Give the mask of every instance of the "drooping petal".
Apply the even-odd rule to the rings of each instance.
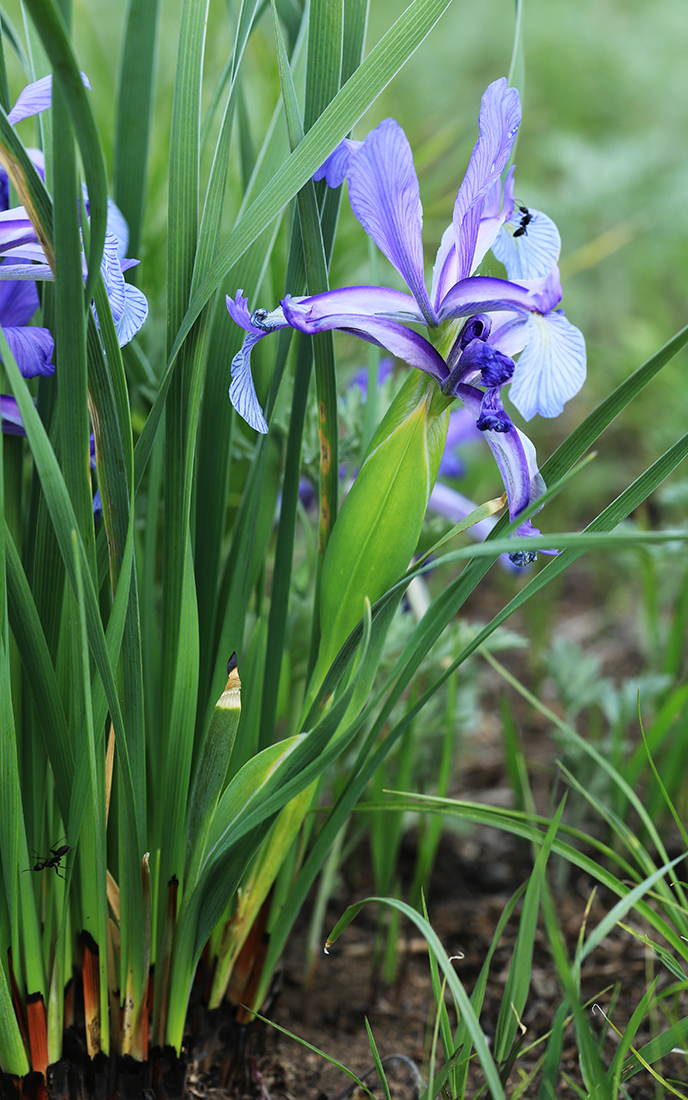
[[[229,390],[230,402],[240,415],[253,429],[262,434],[267,434],[268,426],[259,403],[252,377],[250,365],[250,354],[254,345],[268,333],[262,332],[249,332],[244,341],[241,349],[233,358],[231,366],[231,384]]]
[[[8,395],[0,395],[0,411],[2,423],[2,433],[20,436],[25,436],[26,433],[16,400],[12,397]]]
[[[506,78],[501,78],[488,86],[482,98],[479,120],[479,137],[471,155],[467,171],[458,193],[453,212],[453,220],[457,249],[457,278],[466,278],[474,270],[476,246],[485,197],[506,166],[520,123],[521,112],[518,91],[514,88],[508,88]]]
[[[55,367],[51,360],[54,352],[54,341],[48,329],[31,326],[3,328],[4,335],[21,373],[25,378],[32,378],[38,376],[49,376],[54,373]]]
[[[101,272],[105,285],[115,325],[118,323],[124,312],[125,306],[125,283],[118,255],[118,242],[114,234],[106,232],[101,267]]]
[[[374,315],[367,315],[363,313],[325,313],[322,308],[311,311],[310,304],[315,300],[311,298],[300,301],[287,299],[283,301],[284,314],[289,324],[300,331],[310,334],[333,329],[348,332],[362,339],[382,347],[411,366],[421,369],[441,383],[447,376],[446,364],[435,348],[421,335],[397,322]],[[323,299],[329,297],[327,293],[316,297]]]
[[[536,413],[546,417],[555,417],[562,411],[564,404],[580,390],[586,377],[586,359],[585,342],[581,332],[567,320],[563,313],[557,311],[543,315],[536,313],[530,315],[527,325],[527,341],[516,364],[509,398],[527,421]]]
[[[340,186],[346,177],[352,157],[362,144],[362,141],[344,138],[313,176],[314,181],[325,179],[329,187],[334,188]]]
[[[561,245],[561,239],[556,225],[546,214],[529,208],[526,214],[531,217],[526,226],[521,225],[525,216],[518,207],[509,220],[504,223],[492,243],[492,252],[505,266],[509,280],[517,281],[528,280],[546,276],[557,262]]]
[[[507,493],[510,519],[515,520],[521,512],[544,493],[546,486],[537,466],[537,457],[532,441],[513,425],[508,432],[484,431],[483,434],[496,460]],[[476,387],[465,385],[459,387],[459,396],[477,421],[480,415],[484,395]],[[515,565],[526,565],[535,559],[536,553],[519,551],[510,556]],[[520,537],[540,534],[528,519],[518,528],[517,533]]]
[[[130,284],[124,283],[124,307],[120,316],[115,325],[119,346],[123,347],[136,335],[146,321],[148,314],[148,303],[145,294],[138,288]]]
[[[52,73],[26,86],[20,94],[15,104],[8,114],[8,120],[13,124],[47,109],[51,106],[52,98]],[[91,86],[83,71],[81,77],[86,88],[91,90]]]
[[[418,180],[409,143],[401,127],[392,119],[385,119],[370,133],[350,161],[348,170],[349,196],[352,209],[365,230],[402,276],[412,293],[426,322],[434,326],[438,322],[425,288],[422,240],[422,210]]]

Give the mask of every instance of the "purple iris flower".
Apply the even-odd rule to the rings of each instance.
[[[378,345],[433,377],[447,397],[460,397],[494,453],[507,490],[511,520],[542,493],[544,484],[537,470],[532,443],[515,426],[503,406],[502,388],[509,383],[511,400],[524,417],[558,415],[583,384],[586,369],[584,338],[557,307],[562,297],[558,271],[559,235],[550,218],[515,203],[512,168],[501,182],[520,123],[519,93],[502,78],[489,85],[481,101],[479,136],[455,202],[452,221],[442,239],[434,265],[430,293],[424,279],[420,190],[408,140],[397,122],[387,118],[361,142],[345,139],[314,176],[335,187],[347,178],[351,208],[365,230],[404,279],[410,294],[386,287],[361,286],[336,289],[310,297],[285,297],[278,308],[250,310],[241,290],[226,302],[231,317],[248,332],[241,350],[233,359],[230,400],[242,417],[260,433],[268,430],[250,374],[250,351],[267,334],[288,325],[309,335],[336,328]],[[490,248],[506,264],[508,280],[474,274]],[[519,563],[526,564],[531,555],[518,554]],[[519,534],[535,532],[527,522]],[[410,326],[426,326],[426,336]]]
[[[49,331],[45,328],[30,326],[29,322],[39,307],[38,294],[34,283],[10,280],[0,282],[0,325],[21,373],[26,378],[53,375],[55,368],[52,360],[54,349],[54,341]],[[4,260],[2,270],[13,267],[11,261]]]
[[[146,297],[138,288],[125,282],[124,272],[140,261],[126,258],[128,239],[128,227],[123,216],[112,200],[108,199],[107,228],[101,270],[109,300],[119,344],[123,346],[130,341],[147,319],[148,306]],[[17,265],[13,277],[27,281],[50,280],[54,278],[24,207],[6,209],[8,198],[7,177],[3,170],[0,181],[0,251]],[[51,106],[52,90],[52,77],[48,76],[25,87],[8,117],[11,122],[16,122],[47,109]],[[27,150],[42,177],[44,173],[43,155],[37,150]],[[88,195],[84,186],[85,209],[88,215]],[[86,259],[82,254],[84,278],[87,274]],[[92,87],[82,72],[83,83],[88,88]],[[0,270],[0,279],[10,278]]]

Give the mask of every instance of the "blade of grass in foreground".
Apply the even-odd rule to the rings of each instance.
[[[137,471],[145,468],[160,418],[176,357],[198,316],[229,270],[307,181],[414,52],[450,5],[451,0],[415,0],[375,47],[337,95],[243,216],[198,286],[174,341],[156,400],[137,444]]]
[[[484,1072],[493,1100],[505,1100],[505,1096],[498,1072],[477,1015],[463,986],[434,929],[418,912],[404,902],[391,898],[369,897],[348,907],[330,934],[325,947],[326,953],[356,916],[364,905],[375,902],[396,908],[415,925],[427,941],[429,949],[433,952],[446,979],[448,986],[460,1009],[477,1055]]]

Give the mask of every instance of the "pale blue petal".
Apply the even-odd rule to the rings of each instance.
[[[238,413],[255,431],[265,435],[268,431],[268,426],[259,403],[252,377],[250,366],[250,355],[252,348],[266,333],[252,333],[247,335],[239,352],[234,356],[231,366],[231,383],[229,391],[229,396],[231,403]]]
[[[518,233],[524,216],[517,207],[510,219],[503,225],[492,244],[492,252],[505,266],[508,279],[516,282],[547,276],[557,261],[561,245],[560,235],[554,222],[545,214],[539,211],[528,209],[531,219],[520,235],[514,236],[514,232]]]
[[[138,288],[130,284],[124,283],[124,307],[120,317],[115,326],[119,346],[123,347],[136,335],[146,321],[148,314],[148,304],[145,294]]]
[[[369,134],[350,162],[348,171],[349,197],[352,209],[365,230],[403,277],[417,302],[427,323],[435,325],[437,321],[425,288],[422,240],[422,210],[418,181],[408,140],[400,126],[392,119],[385,119]]]
[[[52,73],[24,87],[14,106],[8,114],[8,120],[13,124],[47,109],[51,106],[52,96]],[[82,80],[86,88],[90,90],[91,86],[85,74],[81,73]]]
[[[125,283],[117,250],[118,246],[117,238],[113,234],[106,232],[103,254],[101,262],[101,272],[105,285],[115,325],[117,325],[124,312],[125,306]]]
[[[509,395],[512,402],[527,420],[537,413],[546,417],[554,417],[560,414],[565,403],[580,390],[586,378],[586,354],[584,336],[560,311],[543,315],[535,313],[529,317],[527,342],[517,362]]]

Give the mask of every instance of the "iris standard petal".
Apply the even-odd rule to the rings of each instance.
[[[562,411],[564,404],[580,390],[586,377],[586,359],[585,342],[581,332],[567,320],[561,311],[544,314],[532,313],[527,322],[527,341],[516,364],[509,398],[527,421],[536,413],[546,417],[555,417]]]
[[[344,138],[321,166],[312,176],[315,181],[325,179],[328,186],[333,188],[341,185],[346,177],[350,163],[352,157],[362,144],[361,141]]]
[[[474,258],[485,197],[506,166],[520,124],[521,112],[518,91],[514,88],[508,88],[506,78],[501,78],[488,86],[482,98],[479,120],[479,138],[472,152],[467,171],[458,193],[453,212],[453,224],[456,238],[458,263],[457,278],[466,278],[474,268]]]
[[[55,372],[55,365],[51,362],[54,352],[54,341],[48,329],[31,326],[3,328],[4,335],[21,373],[25,378],[32,378],[38,376],[50,376]]]
[[[434,326],[438,322],[425,288],[422,240],[422,210],[418,180],[409,143],[401,127],[392,119],[385,119],[370,133],[350,161],[348,172],[349,197],[352,210],[365,230],[402,276],[417,302],[425,321]]]
[[[52,73],[26,86],[20,94],[15,104],[8,114],[8,120],[13,124],[47,109],[51,106],[52,96]],[[86,88],[90,90],[91,86],[83,71],[81,77]]]
[[[252,377],[250,365],[250,354],[254,345],[267,334],[263,332],[250,332],[245,338],[241,349],[233,358],[231,366],[231,384],[229,390],[229,397],[232,405],[242,417],[253,429],[262,434],[267,434],[268,426],[259,403]]]
[[[444,232],[437,252],[432,274],[431,298],[435,311],[439,313],[440,304],[445,296],[457,281],[457,257],[455,235],[453,225],[449,225]]]
[[[491,246],[493,254],[505,266],[509,280],[522,281],[546,276],[558,260],[561,244],[559,232],[554,222],[543,212],[530,209],[527,212],[531,220],[522,228],[523,214],[517,206],[515,212],[501,228]]]

